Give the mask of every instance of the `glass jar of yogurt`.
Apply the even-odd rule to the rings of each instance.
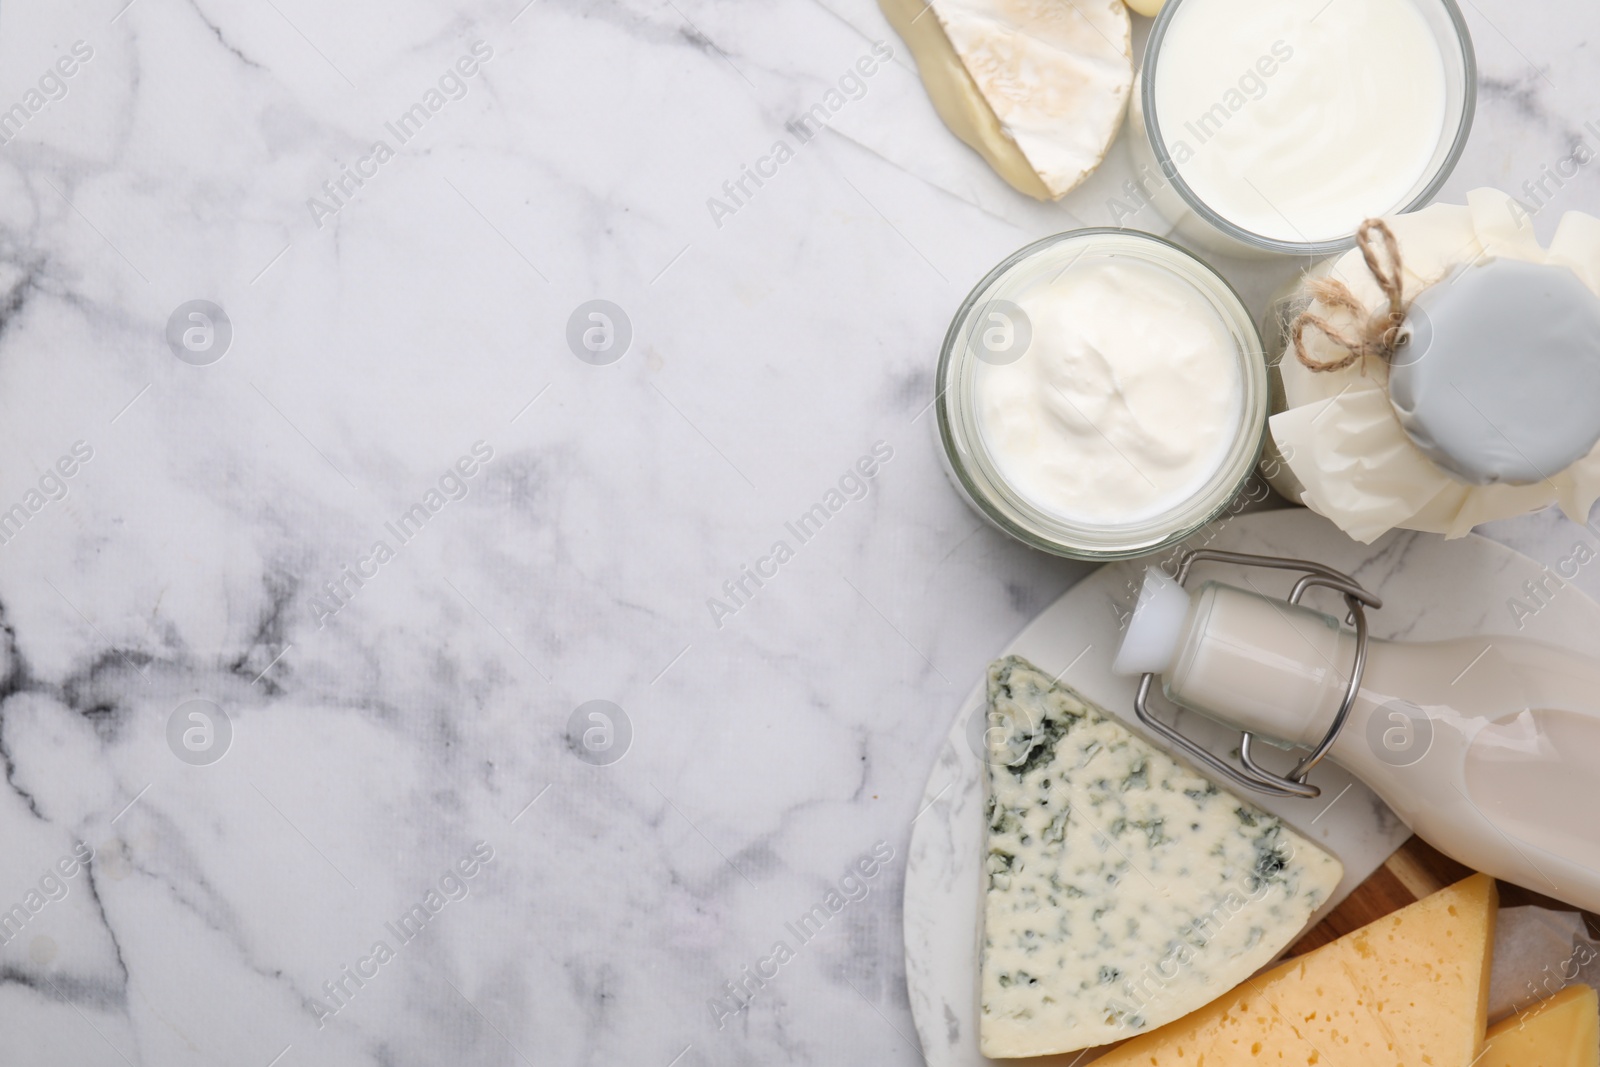
[[[1139,207],[1152,203],[1183,239],[1207,250],[1231,254],[1323,255],[1352,247],[1354,231],[1364,219],[1413,210],[1427,203],[1449,177],[1465,146],[1475,108],[1475,58],[1470,36],[1455,0],[1167,0],[1151,30],[1129,117]]]
[[[948,471],[955,484],[982,518],[1025,543],[1051,553],[1080,559],[1109,560],[1144,555],[1181,540],[1223,511],[1249,478],[1261,450],[1267,415],[1267,374],[1260,336],[1236,292],[1209,266],[1166,240],[1133,231],[1090,229],[1059,234],[1020,249],[989,273],[962,303],[945,338],[937,373],[936,420]]]

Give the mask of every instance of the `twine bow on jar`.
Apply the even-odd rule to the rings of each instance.
[[[1364,360],[1371,354],[1387,361],[1404,341],[1403,326],[1409,303],[1403,297],[1402,262],[1397,239],[1382,219],[1372,218],[1363,222],[1356,232],[1356,240],[1368,269],[1387,300],[1387,309],[1370,312],[1343,281],[1332,278],[1319,278],[1306,281],[1308,292],[1326,308],[1347,312],[1359,325],[1353,333],[1338,328],[1323,316],[1304,311],[1297,316],[1292,327],[1292,341],[1299,362],[1314,372],[1332,372],[1360,363],[1364,372]],[[1342,359],[1318,360],[1307,351],[1303,335],[1307,328],[1314,328],[1346,351]],[[1381,258],[1377,246],[1380,239],[1382,243]]]

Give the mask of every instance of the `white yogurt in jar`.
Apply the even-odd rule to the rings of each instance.
[[[1314,242],[1347,237],[1365,219],[1401,208],[1429,176],[1443,135],[1449,98],[1446,69],[1438,38],[1414,0],[1182,0],[1165,29],[1156,59],[1153,95],[1161,136],[1180,176],[1200,201],[1224,219],[1249,232],[1281,241]]]
[[[1121,525],[1159,516],[1192,499],[1219,471],[1239,436],[1245,401],[1238,345],[1208,298],[1186,280],[1165,269],[1133,258],[1087,256],[1018,295],[1014,301],[1028,317],[1031,339],[1020,359],[1002,365],[983,363],[974,370],[973,391],[976,419],[986,449],[999,475],[1036,508],[1073,524]]]

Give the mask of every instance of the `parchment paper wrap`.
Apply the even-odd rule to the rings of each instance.
[[[1459,481],[1424,455],[1405,434],[1387,396],[1387,366],[1375,358],[1335,372],[1312,372],[1285,350],[1279,368],[1287,407],[1268,421],[1274,444],[1302,489],[1301,501],[1365,544],[1396,527],[1460,537],[1480,523],[1514,516],[1557,503],[1572,520],[1583,523],[1600,492],[1600,446],[1544,483],[1476,486]],[[1600,297],[1600,220],[1577,211],[1564,214],[1548,250],[1539,245],[1527,213],[1513,198],[1495,189],[1469,192],[1467,206],[1436,204],[1419,211],[1385,218],[1400,244],[1406,300],[1463,264],[1503,258],[1568,266]],[[1383,307],[1383,296],[1356,249],[1316,269],[1317,274],[1339,278],[1369,308]],[[1305,331],[1309,354],[1318,359],[1338,359],[1345,351],[1316,330]],[[1339,322],[1345,321],[1314,300],[1308,307]],[[1308,306],[1304,299],[1291,303],[1289,313]]]
[[[1580,983],[1600,988],[1600,946],[1590,937],[1582,916],[1578,912],[1557,911],[1535,906],[1501,908],[1497,919],[1488,1009],[1491,1024],[1514,1013],[1521,1013],[1569,984]]]

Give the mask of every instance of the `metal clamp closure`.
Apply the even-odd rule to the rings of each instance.
[[[1315,585],[1341,592],[1349,612],[1346,622],[1354,624],[1356,642],[1352,669],[1341,705],[1322,741],[1284,777],[1258,765],[1252,754],[1253,733],[1241,731],[1240,756],[1241,768],[1230,764],[1154,716],[1147,705],[1155,673],[1142,674],[1135,701],[1135,710],[1140,721],[1183,752],[1239,785],[1273,796],[1316,798],[1322,790],[1306,781],[1310,771],[1324,758],[1344,726],[1360,688],[1366,663],[1369,637],[1365,608],[1381,609],[1382,600],[1359,585],[1349,576],[1309,560],[1202,549],[1187,551],[1181,558],[1175,581],[1183,587],[1194,563],[1209,561],[1302,572],[1287,601],[1297,605],[1307,589]]]

